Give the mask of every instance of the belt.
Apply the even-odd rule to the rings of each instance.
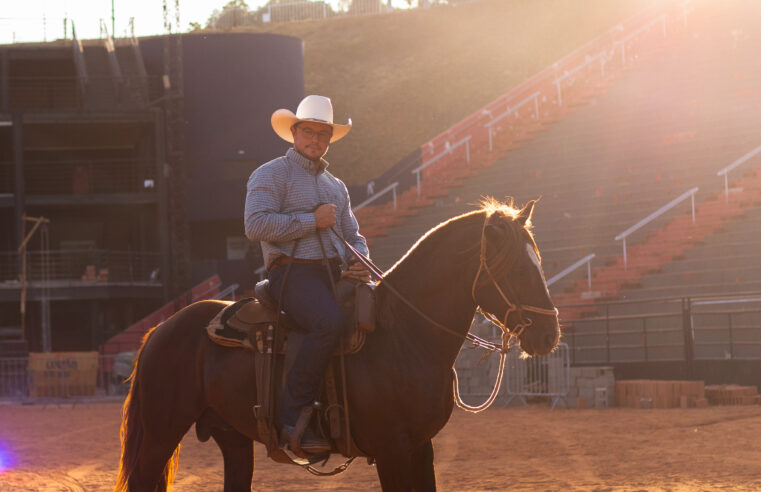
[[[276,258],[269,266],[266,270],[270,271],[279,266],[286,265],[291,262],[301,264],[323,264],[325,259],[307,259],[291,257],[286,255],[281,255]],[[341,263],[340,258],[334,257],[327,260],[330,265],[337,265]]]

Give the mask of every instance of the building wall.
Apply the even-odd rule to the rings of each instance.
[[[191,242],[191,258],[193,262],[227,261],[227,237],[243,236],[243,211],[247,179],[256,167],[284,153],[289,145],[274,134],[270,125],[270,115],[278,108],[295,108],[304,95],[303,54],[302,40],[288,36],[254,33],[211,33],[183,35],[184,113],[186,122],[185,133],[185,158],[187,177],[187,205]],[[162,75],[164,38],[147,38],[140,41],[147,72],[153,76]],[[242,278],[223,278],[224,283],[247,282]]]

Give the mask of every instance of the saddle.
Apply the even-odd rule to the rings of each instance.
[[[246,298],[225,307],[207,326],[207,332],[211,340],[220,345],[228,347],[238,347],[253,352],[255,366],[257,391],[254,412],[260,437],[267,447],[269,457],[278,462],[293,463],[279,447],[275,424],[286,376],[296,356],[305,332],[284,312],[277,313],[278,304],[270,293],[268,279],[255,284],[254,298]],[[338,452],[347,457],[352,457],[364,455],[354,444],[350,436],[343,383],[345,379],[343,356],[360,352],[366,340],[366,334],[375,330],[375,313],[373,285],[342,278],[336,285],[338,303],[344,313],[347,325],[342,342],[336,350],[324,377],[321,401],[328,403],[317,409],[312,420],[313,429],[332,440],[332,452]]]

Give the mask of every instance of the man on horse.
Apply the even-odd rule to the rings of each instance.
[[[260,241],[272,293],[288,314],[307,332],[287,377],[279,417],[281,427],[281,445],[308,453],[323,452],[331,447],[325,439],[317,435],[307,426],[331,355],[338,344],[344,329],[344,316],[333,295],[332,285],[341,275],[368,282],[371,274],[347,249],[339,238],[339,234],[360,253],[368,255],[366,240],[358,231],[358,224],[352,212],[348,192],[344,183],[327,171],[328,163],[324,158],[330,144],[344,137],[351,128],[351,120],[345,125],[333,124],[333,107],[329,98],[310,94],[301,101],[295,114],[287,109],[279,109],[272,114],[271,123],[276,134],[293,145],[284,155],[262,165],[253,172],[248,182],[245,209],[245,233],[251,241]],[[341,273],[341,267],[346,265],[348,269]]]

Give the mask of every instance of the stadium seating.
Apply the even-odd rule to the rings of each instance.
[[[104,355],[114,355],[121,352],[138,350],[144,336],[150,329],[169,318],[181,309],[194,302],[214,298],[220,293],[221,280],[216,274],[194,286],[190,291],[184,293],[112,337],[100,347],[100,353]]]
[[[556,107],[539,122],[524,121],[522,131],[512,129],[508,138],[495,138],[491,153],[483,141],[471,140],[469,166],[461,149],[453,150],[451,160],[437,164],[423,177],[419,200],[416,188],[401,192],[396,214],[389,205],[361,211],[360,224],[372,239],[372,255],[381,266],[389,267],[424,231],[449,217],[473,208],[480,196],[515,197],[519,203],[541,196],[535,217],[535,230],[548,278],[589,253],[593,253],[592,298],[639,298],[707,294],[761,290],[760,249],[761,158],[755,157],[729,173],[730,195],[725,204],[724,181],[716,172],[761,145],[756,129],[761,121],[761,73],[753,52],[760,39],[752,25],[754,5],[742,4],[721,11],[703,3],[690,12],[685,28],[657,42],[640,43],[636,65],[584,84],[576,82],[571,108]],[[628,266],[624,269],[621,242],[614,237],[686,191],[696,186],[696,223],[692,224],[689,198],[628,238]],[[589,301],[584,268],[553,284],[551,291],[558,305]],[[584,314],[582,310],[564,310],[565,319]],[[425,202],[426,206],[416,208],[412,216],[409,207]]]

